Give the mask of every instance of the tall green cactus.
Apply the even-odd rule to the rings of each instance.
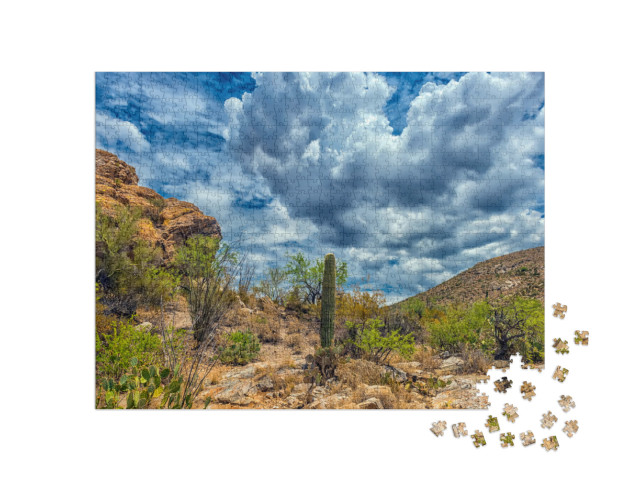
[[[322,287],[321,310],[321,347],[326,348],[331,347],[333,343],[335,311],[336,291],[336,263],[334,254],[330,253],[325,256]]]

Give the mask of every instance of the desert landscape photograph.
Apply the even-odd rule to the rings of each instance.
[[[545,226],[544,73],[512,72],[370,72],[164,73],[96,72],[95,224],[95,409],[486,409],[487,369],[508,366],[510,357],[519,352],[527,367],[545,367]]]

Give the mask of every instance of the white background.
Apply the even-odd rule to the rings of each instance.
[[[110,2],[13,2],[2,7],[2,172],[2,236],[2,377],[0,381],[1,457],[5,479],[214,479],[362,479],[499,478],[523,479],[617,476],[636,466],[638,305],[638,176],[639,98],[637,17],[626,2],[425,2],[225,2]],[[546,225],[547,371],[541,375],[549,379],[557,357],[549,347],[554,335],[569,339],[576,328],[592,332],[589,347],[571,345],[571,354],[558,362],[572,369],[567,381],[544,403],[539,382],[533,421],[519,420],[508,428],[515,434],[532,428],[538,442],[531,447],[498,448],[498,434],[488,434],[483,425],[488,412],[455,411],[337,412],[276,411],[140,412],[98,412],[93,410],[93,342],[94,76],[95,70],[220,71],[271,70],[521,70],[546,72]],[[556,427],[560,450],[547,453],[540,446],[543,430],[534,422],[548,406],[562,421],[577,418],[581,428],[571,441]],[[453,439],[450,424],[465,420],[469,430],[483,428],[489,446],[475,450],[469,438]],[[578,407],[566,417],[555,401],[560,393],[572,394]],[[551,317],[550,305],[558,300],[570,307],[564,322]],[[436,438],[428,429],[439,418],[450,423],[444,438]],[[489,412],[499,416],[503,427],[502,403],[494,402]],[[516,403],[524,414],[526,401]]]

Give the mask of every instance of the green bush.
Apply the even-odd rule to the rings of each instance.
[[[443,317],[434,322],[428,323],[429,337],[429,343],[434,349],[458,353],[466,349],[478,349],[485,353],[493,352],[495,345],[492,334],[492,326],[488,319],[489,315],[489,306],[484,302],[480,302],[465,310],[454,307],[447,308]]]
[[[377,363],[384,363],[391,352],[395,351],[403,357],[408,359],[412,356],[415,350],[415,341],[412,333],[402,335],[399,329],[390,331],[385,331],[383,321],[379,319],[369,319],[362,323],[350,321],[346,321],[347,337],[344,342],[348,345],[353,346],[352,352],[361,357],[365,357]]]
[[[256,336],[249,331],[235,331],[227,336],[225,341],[223,350],[219,353],[219,360],[224,363],[231,364],[238,364],[242,365],[246,364],[256,357],[260,351],[261,345]]]
[[[162,354],[162,345],[161,340],[157,335],[141,330],[136,329],[131,321],[111,322],[111,332],[96,336],[96,365],[98,377],[107,377],[120,378],[130,366],[131,360],[135,358],[141,365],[150,365],[159,361]]]

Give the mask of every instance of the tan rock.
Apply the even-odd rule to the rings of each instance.
[[[359,409],[384,409],[382,403],[379,399],[375,398],[369,398],[362,402],[357,405]]]

